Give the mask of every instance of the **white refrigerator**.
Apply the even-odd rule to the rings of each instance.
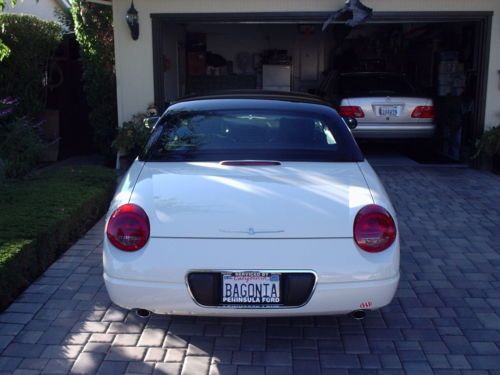
[[[291,65],[262,65],[262,90],[281,91],[291,91]]]

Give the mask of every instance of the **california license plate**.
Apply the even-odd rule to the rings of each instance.
[[[281,303],[280,290],[280,274],[257,272],[232,272],[232,273],[222,273],[222,304],[258,305],[270,305]]]
[[[399,106],[395,106],[391,105],[392,106],[377,106],[376,108],[376,112],[378,116],[392,117],[396,117],[399,116]]]

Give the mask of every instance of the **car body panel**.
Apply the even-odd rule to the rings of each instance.
[[[111,277],[140,281],[171,283],[184,282],[186,272],[196,270],[298,270],[310,270],[317,274],[318,283],[334,283],[370,281],[394,277],[398,275],[399,247],[397,241],[385,252],[374,254],[365,252],[356,247],[353,238],[333,239],[259,239],[152,238],[144,248],[134,253],[125,253],[106,243],[104,263],[107,274]]]
[[[125,174],[121,180],[115,192],[115,194],[111,202],[106,219],[107,220],[113,211],[115,211],[119,206],[129,202],[132,193],[135,185],[145,163],[139,160],[135,160]]]
[[[383,185],[378,176],[370,164],[366,161],[358,163],[357,164],[361,171],[368,187],[370,190],[372,197],[374,203],[383,207],[395,218],[396,216],[396,212]],[[397,226],[397,219],[396,224]]]
[[[173,283],[165,283],[129,280],[111,277],[105,273],[104,278],[108,292],[113,302],[127,309],[144,308],[159,314],[210,316],[247,317],[298,316],[344,314],[357,310],[364,309],[369,310],[381,308],[389,304],[393,298],[399,282],[399,274],[391,278],[371,281],[346,283],[318,283],[315,287],[314,291],[306,305],[300,307],[250,308],[204,307],[196,303],[191,296],[185,283],[181,282]]]
[[[371,194],[356,163],[337,163],[283,162],[280,166],[256,167],[224,166],[214,162],[168,163],[152,162],[145,165],[134,189],[131,200],[149,213],[152,237],[217,238],[334,238],[351,237],[354,217],[360,208],[372,202]]]

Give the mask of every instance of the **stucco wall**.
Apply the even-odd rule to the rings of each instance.
[[[144,110],[154,99],[151,13],[211,13],[234,12],[328,11],[335,10],[343,6],[345,0],[182,0],[134,0],[135,6],[139,13],[140,27],[140,37],[138,41],[132,41],[125,19],[126,12],[131,2],[126,0],[113,0],[114,19],[118,106],[119,124],[128,119],[135,113]],[[486,107],[486,128],[500,124],[500,79],[498,71],[500,70],[500,0],[364,0],[365,4],[380,12],[409,11],[494,11],[487,100]]]
[[[22,1],[18,1],[16,6],[14,8],[10,8],[9,5],[10,1],[7,1],[7,6],[5,10],[6,13],[18,13],[25,14],[34,15],[46,20],[51,21],[58,21],[54,14],[55,9],[59,8],[59,4],[54,0],[39,0],[38,2],[35,0],[24,0]]]

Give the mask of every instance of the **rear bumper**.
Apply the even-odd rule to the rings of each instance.
[[[380,139],[403,139],[426,138],[432,138],[435,132],[435,125],[431,123],[408,124],[402,123],[382,124],[378,123],[365,123],[359,122],[357,127],[352,132],[355,137],[359,139],[371,138]]]
[[[377,309],[389,304],[394,296],[399,280],[399,274],[391,278],[371,281],[342,283],[318,283],[309,300],[306,304],[300,307],[252,308],[210,307],[204,307],[196,303],[190,294],[187,286],[184,282],[178,283],[150,282],[127,280],[111,277],[104,272],[104,280],[111,299],[115,304],[128,309],[141,308],[160,314],[218,316],[273,316],[343,314],[359,309]]]
[[[128,253],[117,250],[105,238],[104,245],[104,280],[112,301],[118,305],[129,309],[141,308],[164,314],[193,315],[260,316],[334,314],[341,314],[362,308],[375,309],[387,305],[393,298],[399,279],[399,240],[382,253],[373,254],[364,252],[356,247],[352,238],[332,239],[177,239],[151,238],[145,248],[133,253]],[[187,275],[200,270],[215,272],[227,270],[236,271],[291,272],[308,272],[316,275],[315,285],[308,301],[299,307],[245,308],[200,306],[193,298],[188,287]]]

